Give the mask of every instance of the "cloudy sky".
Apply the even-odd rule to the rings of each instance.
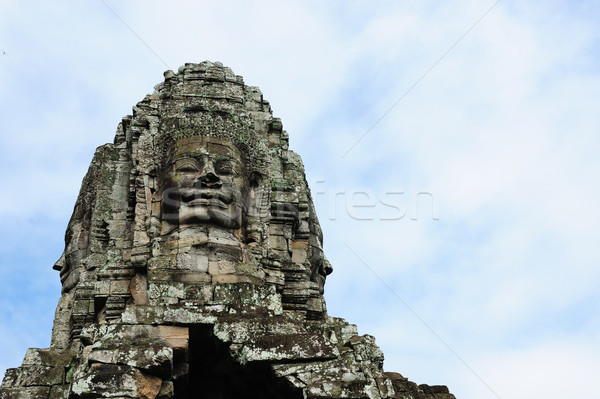
[[[444,2],[355,1],[337,2],[309,1],[127,1],[103,0],[41,2],[4,0],[0,3],[0,182],[0,372],[19,365],[28,347],[48,347],[54,310],[59,296],[59,276],[51,267],[63,250],[64,232],[83,177],[96,147],[112,140],[119,120],[162,79],[162,72],[188,62],[221,61],[251,85],[259,86],[290,135],[291,147],[302,156],[325,236],[326,254],[335,268],[325,287],[329,313],[359,325],[359,333],[375,335],[386,356],[385,367],[419,383],[446,384],[459,399],[588,397],[600,373],[600,211],[600,111],[600,2],[550,0],[545,2],[452,0]]]

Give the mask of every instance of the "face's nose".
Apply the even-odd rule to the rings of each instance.
[[[320,269],[320,274],[326,276],[332,273],[333,272],[333,268],[330,262],[325,258],[323,259],[323,263]]]
[[[206,160],[205,165],[200,175],[196,181],[195,180],[194,186],[198,188],[202,187],[209,188],[219,188],[222,186],[222,182],[218,175],[215,172],[213,164],[211,160]]]

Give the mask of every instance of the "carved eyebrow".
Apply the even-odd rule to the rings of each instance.
[[[173,162],[180,162],[188,160],[192,160],[193,161],[201,158],[205,156],[205,154],[189,153],[182,153],[178,154],[174,157]]]
[[[216,163],[221,164],[226,164],[233,165],[238,163],[234,160],[230,158],[217,158],[213,161]]]
[[[216,163],[228,163],[234,165],[241,165],[241,163],[238,159],[228,156],[220,155],[213,157],[213,162]]]

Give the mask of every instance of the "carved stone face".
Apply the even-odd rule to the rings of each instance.
[[[184,225],[201,224],[212,224],[229,229],[237,229],[241,227],[244,213],[244,199],[247,186],[247,178],[243,158],[239,150],[229,141],[213,137],[193,136],[178,139],[171,159],[162,172],[160,183],[162,206],[162,219],[174,224]]]

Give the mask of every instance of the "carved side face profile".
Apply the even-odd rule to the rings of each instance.
[[[200,136],[178,138],[168,163],[163,168],[159,183],[161,192],[162,210],[162,219],[170,223],[182,225],[199,224],[212,224],[229,229],[239,229],[242,225],[244,213],[244,200],[248,184],[244,161],[241,152],[229,141],[221,138]]]

